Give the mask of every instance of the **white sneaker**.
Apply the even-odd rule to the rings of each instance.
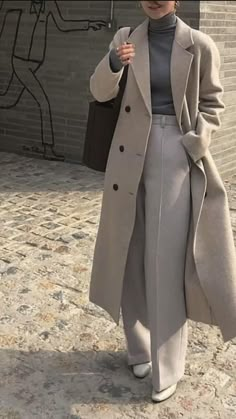
[[[138,378],[143,378],[149,374],[151,370],[151,362],[146,363],[141,364],[133,365],[133,374]]]
[[[167,399],[172,396],[175,392],[177,387],[177,384],[175,384],[159,392],[153,390],[152,395],[152,401],[155,402],[161,402]]]

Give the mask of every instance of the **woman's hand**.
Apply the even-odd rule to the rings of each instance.
[[[116,48],[116,53],[120,60],[123,66],[125,66],[132,63],[135,55],[135,45],[130,43],[126,43],[126,42],[120,46]]]

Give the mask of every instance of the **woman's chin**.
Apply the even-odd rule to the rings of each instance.
[[[163,17],[164,15],[164,13],[160,10],[156,10],[154,11],[149,11],[149,13],[148,13],[150,18],[155,19],[159,19]]]

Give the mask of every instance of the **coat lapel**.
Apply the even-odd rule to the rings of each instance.
[[[181,117],[186,89],[193,56],[191,53],[185,50],[193,44],[191,32],[191,28],[182,21],[181,19],[177,18],[177,24],[171,59],[171,83],[173,96],[173,100],[177,118],[180,126],[181,124]],[[148,27],[149,19],[146,19],[143,23],[136,28],[129,37],[128,42],[134,43],[136,47],[136,54],[133,62],[130,67],[132,68],[138,86],[147,109],[150,115],[152,114],[151,96],[150,77],[149,44],[148,46]]]
[[[136,54],[132,64],[130,66],[132,69],[137,82],[138,86],[147,109],[150,115],[152,114],[151,98],[150,77],[149,49],[148,40],[148,26],[149,20],[147,19],[133,31],[128,40],[128,42],[134,43],[136,48]]]
[[[177,18],[177,23],[175,37],[173,44],[171,60],[171,83],[172,89],[173,99],[177,120],[180,126],[184,100],[186,90],[191,66],[193,59],[193,54],[192,54],[186,50],[192,45],[193,45],[193,41],[190,27],[184,23],[181,19]]]

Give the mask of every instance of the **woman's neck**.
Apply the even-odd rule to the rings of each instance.
[[[149,18],[149,28],[150,32],[159,32],[168,28],[175,27],[176,25],[177,18],[175,13],[173,12],[166,15],[159,19],[155,19]]]

